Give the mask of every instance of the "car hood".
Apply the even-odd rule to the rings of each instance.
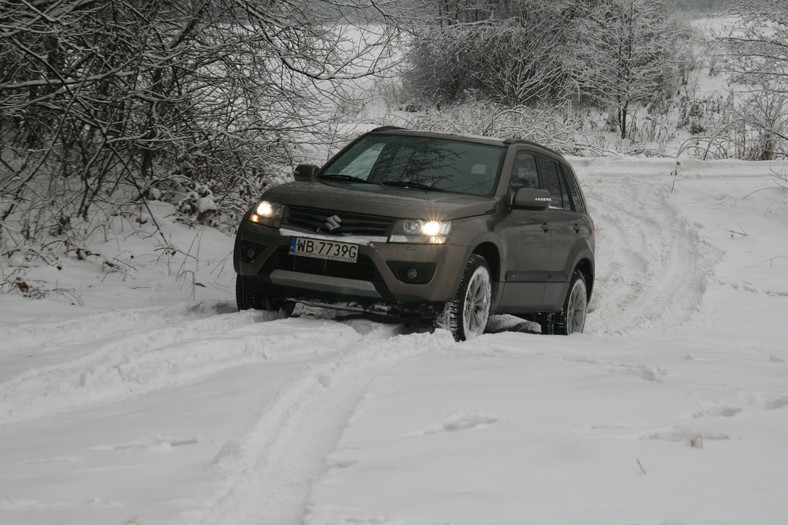
[[[330,210],[339,210],[374,215],[401,218],[426,218],[438,220],[450,220],[493,213],[496,207],[494,198],[378,185],[377,184],[316,181],[287,183],[273,188],[265,192],[263,198],[287,205],[293,205]]]

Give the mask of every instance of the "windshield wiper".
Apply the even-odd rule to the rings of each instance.
[[[446,189],[428,185],[417,181],[399,181],[392,180],[380,182],[380,184],[390,186],[394,186],[407,188],[420,189],[430,191],[447,192],[451,192],[451,190]]]
[[[319,177],[321,179],[328,179],[337,181],[350,182],[371,183],[365,179],[343,174],[324,174]]]

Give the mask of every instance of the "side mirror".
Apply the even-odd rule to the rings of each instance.
[[[311,181],[319,170],[319,166],[308,164],[301,164],[296,167],[294,173],[294,177],[296,181],[306,182]]]
[[[523,208],[539,210],[547,209],[551,203],[551,198],[550,193],[546,190],[527,188],[522,188],[516,191],[513,201],[513,206],[516,208]]]

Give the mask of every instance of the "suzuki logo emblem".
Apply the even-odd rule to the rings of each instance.
[[[324,225],[329,231],[335,230],[340,227],[342,222],[341,218],[337,215],[332,215],[334,216],[328,217]]]

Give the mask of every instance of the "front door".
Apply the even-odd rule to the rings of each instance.
[[[499,225],[501,237],[503,241],[500,310],[512,313],[532,313],[542,311],[545,287],[549,277],[549,261],[551,230],[548,219],[552,210],[530,210],[510,208],[508,215]],[[518,189],[526,187],[539,188],[540,184],[535,154],[523,150],[517,154],[510,180],[510,199]]]

